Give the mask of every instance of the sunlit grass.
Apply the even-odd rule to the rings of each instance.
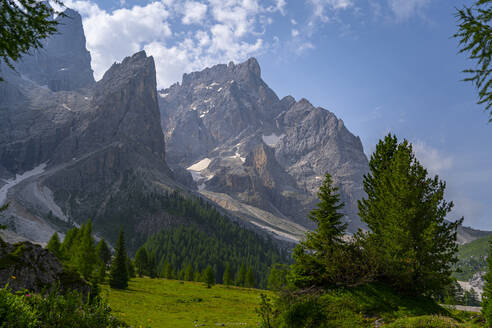
[[[135,327],[150,327],[154,328],[167,327],[193,327],[197,326],[212,327],[223,326],[236,327],[257,327],[258,319],[255,310],[260,298],[260,294],[270,292],[260,290],[216,285],[209,289],[203,283],[161,279],[137,278],[131,280],[127,290],[118,290],[110,289],[107,285],[103,286],[103,296],[107,298],[115,316],[124,320]]]

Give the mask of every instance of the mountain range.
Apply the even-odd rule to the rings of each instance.
[[[112,65],[99,82],[94,80],[80,15],[68,8],[59,18],[59,32],[43,42],[43,48],[23,57],[12,70],[2,63],[0,74],[5,81],[0,84],[0,182],[0,203],[9,202],[9,208],[0,221],[8,226],[3,238],[46,242],[54,231],[64,231],[91,218],[98,235],[114,240],[121,225],[130,231],[130,247],[139,247],[148,236],[166,227],[186,224],[191,218],[165,209],[150,210],[145,206],[154,196],[178,193],[188,199],[202,199],[244,227],[289,243],[298,242],[312,226],[307,214],[317,203],[317,193],[326,173],[330,173],[340,190],[349,233],[364,227],[357,214],[357,201],[364,196],[362,181],[368,170],[368,162],[359,137],[353,135],[339,118],[326,109],[314,106],[306,99],[297,100],[289,96],[280,99],[262,79],[260,66],[254,57],[240,64],[222,64],[184,75],[182,81],[162,90],[157,90],[154,59],[142,51]],[[474,232],[470,229],[466,238],[473,238]]]

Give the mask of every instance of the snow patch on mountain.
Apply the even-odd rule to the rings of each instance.
[[[282,134],[278,136],[277,135],[273,133],[273,134],[267,136],[265,135],[262,136],[262,139],[265,144],[271,147],[275,147],[278,142],[286,135],[284,134]]]

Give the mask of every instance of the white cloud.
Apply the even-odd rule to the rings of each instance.
[[[453,158],[428,145],[422,141],[418,141],[413,144],[413,149],[417,158],[422,165],[432,174],[442,174],[443,171],[451,169],[453,165]]]
[[[420,10],[427,6],[430,0],[388,0],[388,5],[398,20],[405,20],[409,18]]]
[[[158,87],[166,87],[181,79],[182,74],[196,70],[202,69],[206,66],[232,61],[238,62],[259,54],[268,46],[262,36],[273,20],[270,16],[278,12],[285,15],[286,2],[282,0],[268,0],[261,3],[257,0],[207,0],[193,1],[155,0],[145,5],[122,8],[110,11],[102,9],[94,0],[65,0],[65,5],[80,12],[82,16],[87,42],[87,48],[91,52],[92,62],[96,80],[100,79],[104,73],[113,63],[144,49],[154,57],[156,64]]]
[[[207,10],[207,5],[204,4],[199,2],[193,1],[187,1],[184,6],[184,16],[182,19],[183,24],[187,24],[200,23],[205,17]]]
[[[296,37],[299,36],[299,31],[297,29],[293,29],[291,32],[292,37]]]

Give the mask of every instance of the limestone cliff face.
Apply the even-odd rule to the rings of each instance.
[[[252,58],[240,64],[219,65],[183,76],[183,81],[159,92],[162,123],[165,135],[168,161],[174,169],[189,169],[200,192],[222,202],[229,196],[240,203],[252,206],[260,211],[267,211],[278,219],[291,221],[312,228],[312,224],[307,219],[307,214],[316,205],[318,189],[327,173],[331,173],[336,184],[341,188],[342,200],[346,202],[345,212],[350,232],[362,226],[357,214],[357,200],[363,196],[362,175],[368,171],[368,163],[359,138],[350,133],[344,125],[333,113],[321,108],[316,108],[304,99],[297,101],[290,95],[280,100],[261,78],[261,70],[257,61]],[[265,214],[258,214],[253,220],[257,219],[268,225],[262,218]]]
[[[54,215],[56,220],[80,223],[92,217],[95,229],[106,235],[113,236],[123,222],[131,232],[139,224],[149,218],[147,212],[129,214],[124,217],[115,213],[128,213],[127,209],[132,203],[128,201],[134,195],[142,195],[151,191],[177,188],[165,159],[165,147],[158,106],[154,60],[142,51],[112,66],[100,81],[89,88],[75,91],[53,91],[14,72],[8,72],[3,92],[11,96],[0,100],[0,106],[6,110],[0,111],[0,136],[0,164],[6,185],[0,184],[0,195],[12,203],[5,217],[13,230],[31,240],[45,241],[53,231],[53,223],[45,220],[47,215]],[[155,222],[159,218],[151,217]]]
[[[80,14],[71,9],[66,9],[63,14],[57,17],[57,31],[54,35],[42,42],[43,48],[31,51],[31,54],[22,58],[20,62],[16,65],[16,69],[27,78],[32,80],[42,86],[46,86],[53,91],[59,91],[64,90],[68,91],[88,87],[94,84],[93,72],[90,65],[91,59],[90,53],[86,50],[86,41],[84,33]]]

